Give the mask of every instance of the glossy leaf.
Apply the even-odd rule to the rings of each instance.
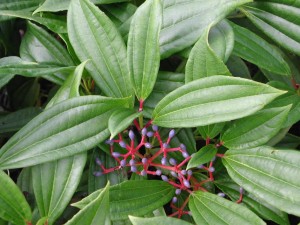
[[[278,44],[283,47],[290,51],[300,55],[300,21],[299,17],[300,7],[296,5],[291,1],[282,1],[280,2],[271,0],[271,1],[256,2],[248,6],[243,8],[243,11],[253,24]]]
[[[216,24],[236,8],[246,3],[251,2],[251,0],[239,0],[235,1],[227,0],[212,0],[208,1],[204,0],[194,0],[190,1],[180,0],[165,0],[163,3],[163,22],[160,37],[160,46],[161,58],[166,58],[176,52],[178,52],[186,48],[195,43],[206,28],[210,25]]]
[[[1,182],[0,189],[0,218],[10,221],[15,224],[24,225],[26,225],[26,222],[30,222],[32,216],[30,207],[27,202],[24,196],[17,186],[9,176],[2,171],[0,169],[0,184]]]
[[[192,212],[192,215],[197,225],[198,224],[208,224],[206,225],[215,224],[250,224],[248,225],[260,224],[262,225],[266,223],[262,220],[256,215],[248,209],[242,206],[211,193],[207,192],[201,192],[199,191],[192,194],[189,201],[189,206]]]
[[[272,72],[283,75],[290,76],[291,72],[289,67],[287,63],[276,48],[271,45],[263,39],[251,31],[245,28],[239,26],[235,24],[231,23],[235,34],[235,43],[234,47],[233,54],[238,56],[260,67]]]
[[[91,225],[102,224],[106,224],[109,220],[109,207],[110,195],[110,191],[109,182],[104,189],[100,194],[93,199],[92,199],[90,203],[83,208],[70,220],[65,224],[68,225],[77,225],[87,224]]]
[[[127,97],[132,95],[132,88],[130,82],[129,73],[127,65],[126,48],[121,36],[118,32],[114,25],[107,16],[94,5],[87,0],[81,1],[75,0],[71,2],[68,14],[68,30],[70,41],[79,59],[83,61],[90,59],[86,67],[94,79],[96,83],[107,96],[116,97]]]
[[[188,169],[199,166],[212,160],[214,156],[215,156],[217,152],[217,148],[213,145],[207,145],[203,147],[199,150],[199,151],[192,155],[192,157],[189,161],[187,166],[187,170]]]
[[[278,133],[286,119],[291,108],[291,104],[285,107],[265,109],[247,117],[234,121],[225,131],[222,135],[221,138],[223,145],[229,148],[240,149],[255,147],[265,144],[274,136]]]
[[[197,130],[201,135],[204,139],[212,139],[216,137],[223,129],[225,125],[225,123],[216,123],[218,124],[214,124],[198,127]]]
[[[244,117],[252,114],[259,110],[267,103],[271,101],[278,96],[284,93],[284,92],[266,85],[245,79],[223,76],[213,76],[193,81],[177,89],[169,94],[158,103],[153,113],[153,124],[154,124],[164,127],[191,127],[207,125],[227,121]]]
[[[300,183],[299,179],[295,179],[300,170],[299,166],[300,160],[300,155],[299,151],[287,150],[278,150],[267,146],[264,146],[251,149],[233,150],[227,151],[223,159],[223,163],[232,179],[250,193],[256,196],[269,204],[282,210],[290,214],[300,216],[300,196],[299,191],[300,187]]]
[[[0,118],[0,132],[1,134],[5,133],[18,131],[20,129],[41,112],[41,109],[33,107],[28,107],[30,108],[26,108],[7,114],[7,115]]]
[[[27,29],[22,41],[20,48],[20,56],[23,60],[28,61],[40,63],[56,64],[58,65],[73,66],[74,64],[68,52],[65,47],[61,45],[61,43],[46,31],[40,27],[28,21]]]
[[[287,214],[268,204],[249,193],[245,192],[247,193],[243,193],[243,199],[241,204],[245,206],[258,215],[262,218],[266,219],[267,220],[271,220],[279,224],[283,224],[288,225],[289,223],[288,217]],[[229,196],[232,201],[236,201],[239,197],[240,195],[239,191],[240,187],[231,180],[230,179],[226,180],[222,180],[218,180],[214,182],[225,194]]]
[[[86,152],[81,154],[77,155],[56,161],[39,165],[32,167],[33,188],[34,188],[35,197],[39,210],[40,216],[48,218],[48,223],[53,224],[56,220],[63,212],[69,203],[80,181],[81,177],[87,159]]]
[[[137,97],[140,100],[144,101],[149,95],[154,87],[160,63],[159,38],[162,20],[162,7],[159,0],[148,0],[139,7],[135,13],[130,26],[127,49],[127,57],[131,81]]]
[[[141,112],[136,112],[135,110],[131,109],[118,109],[111,115],[108,121],[108,128],[111,134],[110,139],[111,139],[124,130],[130,125],[132,124],[133,120],[140,116],[143,113]]]
[[[226,64],[229,70],[233,76],[238,77],[244,78],[251,79],[250,71],[249,70],[246,64],[240,57],[233,55],[231,55],[228,60]],[[281,75],[280,77],[282,77]]]
[[[45,111],[38,116],[24,127],[16,134],[1,148],[0,155],[0,169],[17,168],[38,164],[55,160],[80,153],[90,149],[108,137],[109,133],[106,122],[111,114],[116,108],[127,104],[128,99],[114,99],[95,96],[88,96],[84,97],[79,97],[64,101],[56,105]]]
[[[186,222],[183,220],[177,219],[175,218],[162,216],[149,218],[143,218],[131,216],[129,216],[129,218],[133,225],[154,225],[152,224],[159,225],[164,225],[168,224],[177,225],[193,225],[190,223]]]

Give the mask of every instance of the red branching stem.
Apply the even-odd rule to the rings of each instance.
[[[143,109],[144,100],[140,99],[139,102],[139,111],[140,113]]]
[[[146,123],[145,128],[147,128],[152,124],[152,120],[150,120]]]
[[[141,129],[139,124],[137,120],[135,119],[133,122],[138,131],[142,130]]]
[[[243,193],[240,193],[240,197],[239,198],[236,202],[238,204],[242,203],[243,199]]]
[[[209,177],[211,181],[215,181],[214,180],[213,172],[210,172],[209,170]],[[209,167],[212,167],[213,165],[213,161],[211,161]]]
[[[181,162],[181,163],[177,165],[177,168],[180,168],[181,167],[190,160],[191,156],[190,156],[186,158]]]

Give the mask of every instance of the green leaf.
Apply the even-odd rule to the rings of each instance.
[[[286,119],[291,108],[291,104],[287,106],[283,107],[265,109],[247,117],[234,121],[225,131],[221,136],[221,140],[224,146],[228,148],[241,149],[255,147],[265,144],[274,136],[278,133]]]
[[[8,74],[0,76],[0,89],[10,81],[14,76],[14,74]]]
[[[13,112],[12,112],[0,118],[0,134],[17,131],[20,129],[41,112],[41,109],[34,107],[28,107],[30,108],[26,108]]]
[[[279,224],[282,224],[289,225],[289,222],[287,214],[270,205],[254,196],[250,193],[245,192],[247,193],[243,193],[243,199],[241,205],[244,205],[256,214],[263,218],[267,220],[271,220]],[[229,196],[232,201],[236,201],[240,196],[240,191],[239,193],[240,186],[239,186],[230,179],[225,179],[223,180],[217,180],[214,182],[225,194]]]
[[[269,204],[290,214],[300,216],[300,181],[296,178],[300,172],[299,163],[300,165],[300,155],[299,151],[287,150],[277,150],[271,147],[265,146],[254,148],[253,149],[231,150],[227,151],[223,159],[223,163],[232,179],[246,190]]]
[[[192,215],[197,225],[198,224],[208,225],[213,224],[243,224],[256,225],[260,224],[262,225],[266,223],[262,220],[256,215],[248,209],[242,206],[211,193],[207,192],[201,192],[199,191],[192,194],[189,201],[189,207],[192,211]]]
[[[56,220],[63,212],[69,203],[80,181],[81,177],[87,158],[86,153],[81,154],[48,163],[46,163],[32,167],[32,173],[33,185],[35,196],[39,211],[41,217],[48,217],[48,224],[53,224]]]
[[[80,1],[78,0],[72,0],[68,13],[68,30],[70,41],[79,59],[83,61],[90,59],[86,67],[94,79],[96,83],[107,96],[116,97],[127,97],[132,95],[132,88],[130,82],[129,73],[127,63],[126,48],[121,36],[118,32],[114,25],[107,16],[94,5],[87,0]]]
[[[150,218],[143,218],[131,216],[129,216],[129,218],[133,225],[164,225],[168,224],[177,225],[193,225],[190,223],[186,222],[183,220],[177,219],[175,218],[162,216]]]
[[[246,3],[251,2],[251,0],[238,0],[234,1],[230,0],[194,0],[190,1],[182,0],[163,0],[163,22],[160,37],[160,46],[161,58],[166,58],[176,52],[178,52],[188,47],[196,42],[204,31],[208,26],[216,24],[220,21],[236,8]]]
[[[300,6],[295,4],[293,1],[289,1],[285,0],[280,2],[276,1],[270,1],[256,2],[248,6],[243,8],[242,12],[243,11],[253,24],[278,44],[283,47],[290,51],[300,55],[300,25],[299,12]]]
[[[149,95],[151,93],[155,83],[160,63],[159,41],[159,37],[162,20],[162,7],[159,0],[148,0],[139,7],[135,13],[130,26],[127,49],[127,57],[131,80],[134,89],[137,97],[139,100],[144,101]]]
[[[83,97],[78,97],[67,100],[55,105],[42,113],[24,127],[16,134],[1,148],[0,155],[0,169],[17,168],[39,164],[45,162],[53,161],[58,159],[77,154],[81,152],[87,151],[106,139],[110,135],[107,126],[107,122],[110,115],[116,108],[127,104],[128,99],[114,99],[96,96],[87,96]]]
[[[143,113],[141,112],[137,112],[133,109],[126,109],[122,108],[124,109],[119,109],[112,113],[112,114],[109,119],[108,124],[108,128],[111,134],[110,139],[111,139],[124,130],[130,125],[132,124],[133,120],[140,116]]]
[[[239,26],[231,22],[235,35],[235,43],[234,47],[233,54],[238,56],[260,67],[272,72],[283,75],[291,76],[291,72],[289,66],[280,53],[277,49],[251,31],[245,28]]]
[[[67,79],[47,105],[47,108],[49,108],[54,105],[64,100],[66,100],[73,97],[78,97],[80,96],[79,92],[79,88],[83,71],[87,61],[85,61],[76,67],[75,71],[69,75],[69,76]]]
[[[65,19],[65,17],[47,13],[44,13],[42,16],[38,15],[32,15],[32,12],[28,11],[20,11],[0,10],[0,16],[4,16],[20,18],[36,22],[47,27],[48,28],[52,31],[56,33],[67,33],[67,27]]]
[[[198,127],[197,126],[197,130],[201,135],[204,139],[212,139],[216,137],[223,129],[225,125],[225,123],[216,123],[218,124],[214,124]]]
[[[0,59],[0,77],[4,77],[8,74],[17,74],[29,77],[34,77],[45,76],[45,78],[49,79],[60,84],[64,81],[65,77],[64,76],[60,77],[56,77],[46,76],[46,75],[57,73],[68,74],[74,69],[74,66],[64,66],[52,64],[29,62],[23,60],[18,57],[14,56],[9,56],[11,57],[5,57]]]
[[[186,76],[185,77],[185,83],[198,79],[218,74],[221,75],[226,75],[230,76],[231,75],[224,62],[220,59],[209,45],[208,40],[208,36],[210,28],[208,28],[196,43],[192,49],[187,62],[185,72]]]
[[[162,99],[168,94],[184,84],[184,80],[185,74],[181,73],[176,73],[163,71],[159,71],[155,85],[152,92],[149,97],[148,97],[144,103],[144,110],[143,115],[151,119],[151,115],[158,102]]]
[[[20,56],[23,60],[35,62],[40,63],[44,63],[61,65],[68,66],[73,66],[74,64],[68,52],[65,48],[61,43],[46,31],[40,27],[28,21],[27,29],[22,41],[20,48]]]
[[[207,145],[203,147],[198,151],[198,152],[194,154],[188,163],[186,170],[187,168],[187,170],[191,168],[196,167],[203,164],[208,162],[211,161],[216,154],[217,152],[217,148],[213,145]]]
[[[228,60],[226,64],[230,72],[233,76],[238,77],[244,78],[251,79],[251,75],[249,70],[246,64],[240,57],[233,55],[231,55]],[[280,77],[282,77],[281,75]]]
[[[174,194],[174,188],[166,182],[154,180],[142,180],[138,181],[126,181],[118,185],[113,186],[110,190],[110,205],[111,219],[114,220],[124,219],[128,218],[128,215],[142,216],[162,206],[170,201]]]
[[[153,124],[154,124],[164,127],[193,127],[207,125],[227,121],[244,117],[252,114],[264,107],[264,105],[271,101],[278,96],[284,93],[284,92],[267,85],[244,79],[218,75],[195,80],[177,89],[169,94],[158,103],[153,113]]]
[[[83,208],[70,220],[65,224],[68,225],[80,225],[84,224],[87,225],[106,224],[109,220],[109,203],[111,195],[110,194],[110,190],[109,183],[108,183],[101,193],[93,199],[92,199],[90,203]]]
[[[24,196],[15,183],[11,180],[9,176],[2,171],[0,169],[0,184],[1,182],[0,189],[0,217],[15,224],[22,225],[26,225],[26,222],[30,222],[32,217],[31,212],[30,206],[28,204]]]

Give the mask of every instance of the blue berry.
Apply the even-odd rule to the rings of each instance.
[[[119,144],[122,148],[126,148],[126,143],[124,141],[120,141]]]
[[[163,148],[168,148],[170,146],[166,143],[163,143]]]
[[[176,195],[180,195],[181,193],[181,189],[176,189],[175,193]]]
[[[190,188],[190,184],[188,180],[184,179],[183,182],[184,186],[188,188]]]
[[[131,166],[131,172],[137,172],[137,167],[135,166]]]
[[[188,170],[187,173],[190,177],[191,176],[193,172],[191,171],[193,170]]]
[[[142,170],[141,173],[142,176],[146,176],[147,174],[148,173],[144,170]]]
[[[121,157],[119,156],[122,155],[118,152],[112,152],[112,156],[115,158]]]
[[[134,132],[131,130],[129,132],[129,138],[132,140],[134,140],[135,136]]]
[[[154,131],[158,131],[158,126],[154,125],[152,125],[152,130]]]
[[[177,202],[178,198],[177,200],[177,197],[173,197],[172,200],[172,202],[173,204]]]
[[[160,176],[162,173],[162,171],[158,169],[157,171],[156,169],[156,173],[155,171],[156,175]]]
[[[144,137],[147,133],[147,129],[145,128],[143,128],[141,134],[142,132],[142,134]]]
[[[167,176],[163,175],[161,175],[162,180],[168,182],[169,180]]]
[[[110,140],[106,140],[105,143],[111,145],[113,145],[113,140],[112,139]]]
[[[101,166],[102,164],[101,160],[98,158],[96,158],[95,161],[97,165]]]
[[[213,167],[209,167],[208,170],[209,172],[213,173],[215,170],[215,168]]]
[[[169,133],[169,137],[170,139],[174,137],[175,135],[175,130],[173,128]]]
[[[177,178],[178,177],[176,172],[172,171],[170,172],[173,177]]]
[[[151,144],[147,142],[147,143],[144,144],[145,147],[149,149],[153,148],[152,147],[152,145]]]
[[[154,133],[152,131],[148,131],[150,132],[147,132],[147,136],[149,137],[153,137]]]
[[[170,164],[174,166],[178,163],[177,162],[174,158],[170,158],[169,161]]]
[[[161,164],[164,165],[168,164],[167,163],[167,158],[165,157],[164,156],[161,160]]]
[[[244,190],[241,186],[239,190],[240,194],[243,194],[244,192]]]
[[[186,151],[186,146],[185,145],[181,143],[180,146],[180,147],[182,151]]]
[[[217,194],[219,197],[225,197],[225,194],[222,192],[221,192]]]
[[[186,152],[182,152],[182,156],[185,158],[189,157],[189,154]]]
[[[129,165],[132,166],[134,166],[136,162],[134,161],[136,160],[132,159],[129,161]]]
[[[197,167],[197,168],[202,169],[204,168],[204,165],[202,164],[198,166]]]
[[[143,158],[142,161],[143,164],[146,164],[148,160],[147,158]]]
[[[120,165],[121,167],[125,167],[126,165],[126,160],[124,159],[120,161]]]
[[[187,171],[185,170],[181,170],[181,174],[184,175],[188,174],[187,173]]]
[[[102,175],[103,173],[100,171],[96,171],[92,173],[94,174],[93,175],[97,177]]]

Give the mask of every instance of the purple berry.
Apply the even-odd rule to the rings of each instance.
[[[134,140],[135,136],[134,132],[131,130],[129,132],[129,138],[132,140]]]
[[[186,152],[182,152],[182,156],[185,158],[189,157],[189,154]]]
[[[131,172],[137,172],[137,167],[135,166],[131,166]]]
[[[158,126],[154,125],[152,125],[152,130],[154,131],[158,131]]]
[[[103,173],[100,171],[96,171],[92,173],[94,174],[93,175],[97,177],[102,175]]]
[[[144,144],[145,147],[149,149],[153,148],[152,147],[152,145],[151,144],[147,142],[147,143]]]
[[[110,140],[106,140],[105,143],[110,145],[114,145],[112,144],[114,143],[112,139]]]
[[[168,164],[167,163],[167,158],[165,157],[164,156],[161,160],[161,164],[164,165]]]
[[[208,170],[209,172],[213,173],[215,170],[215,168],[213,167],[209,167]]]
[[[121,167],[125,167],[126,165],[126,160],[124,159],[120,161],[120,165]]]
[[[118,152],[112,152],[112,156],[115,158],[121,157],[119,156],[122,155]]]
[[[101,166],[102,164],[101,160],[98,158],[96,158],[95,161],[97,165]]]
[[[178,177],[176,172],[172,171],[170,172],[173,177],[177,178]]]
[[[188,180],[184,179],[183,178],[183,183],[185,187],[190,188],[190,184]]]
[[[154,133],[151,131],[149,131],[149,133],[148,131],[146,135],[149,137],[153,137]]]
[[[193,172],[191,171],[193,170],[188,170],[187,173],[190,177],[191,176]]]
[[[160,170],[156,170],[155,174],[156,172],[156,175],[160,176],[162,173],[162,171]]]
[[[147,129],[145,128],[143,128],[141,134],[142,132],[142,134],[144,137],[147,133]]]
[[[126,148],[126,143],[124,141],[120,141],[119,144],[122,148]]]
[[[148,160],[147,158],[143,158],[142,161],[143,164],[146,164]]]
[[[163,148],[168,148],[170,146],[166,143],[163,143]]]
[[[219,197],[223,197],[224,199],[225,195],[223,192],[221,192],[217,194]]]
[[[148,173],[144,170],[142,170],[141,173],[142,176],[146,176],[147,174]]]
[[[239,190],[240,194],[243,194],[244,192],[244,190],[241,186]]]
[[[188,215],[192,216],[192,212],[190,211],[188,211]]]
[[[163,175],[161,175],[162,180],[166,182],[168,182],[168,180],[169,180],[167,176]]]
[[[175,135],[175,130],[173,128],[169,133],[169,139],[173,138]]]
[[[132,159],[129,161],[129,165],[132,166],[134,166],[136,162],[134,161],[136,160]]]
[[[170,164],[174,166],[178,163],[177,162],[174,158],[170,158],[169,161]]]
[[[181,143],[180,146],[180,147],[182,151],[186,151],[186,146],[185,145]]]
[[[177,197],[173,197],[172,200],[172,202],[173,204],[177,202],[178,198],[177,200]]]
[[[181,193],[181,189],[176,189],[175,193],[176,195],[180,195]]]
[[[181,174],[184,175],[188,174],[187,173],[187,171],[185,170],[181,170]]]

